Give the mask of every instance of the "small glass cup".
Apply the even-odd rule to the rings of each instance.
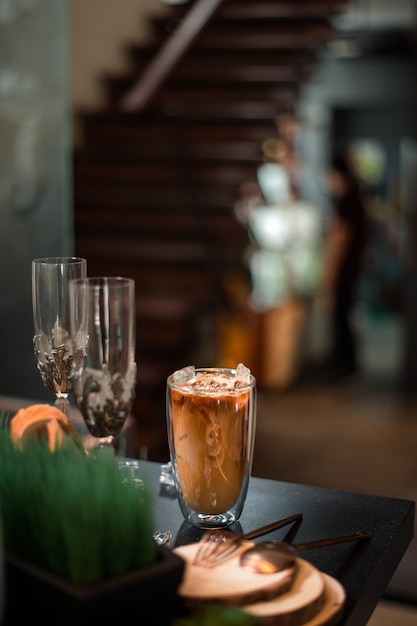
[[[186,521],[197,527],[207,529],[224,527],[236,522],[240,517],[247,494],[252,467],[256,420],[256,380],[247,368],[240,364],[237,369],[219,368],[196,368],[189,366],[170,375],[167,380],[167,425],[171,464],[180,507]]]

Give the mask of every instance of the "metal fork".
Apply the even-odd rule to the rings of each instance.
[[[192,564],[210,568],[216,566],[230,557],[237,551],[244,542],[263,535],[283,527],[293,522],[301,522],[303,515],[298,513],[253,530],[253,531],[240,535],[228,530],[210,530],[205,532],[201,538],[199,547]]]

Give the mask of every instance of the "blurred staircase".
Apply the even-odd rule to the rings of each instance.
[[[256,170],[262,161],[262,141],[276,134],[275,119],[294,107],[300,87],[308,79],[323,45],[334,36],[330,17],[345,7],[347,2],[327,0],[202,0],[167,7],[152,19],[152,42],[141,45],[130,43],[125,47],[129,68],[124,75],[102,77],[108,103],[99,111],[77,113],[82,138],[74,153],[74,209],[76,254],[87,257],[89,275],[128,275],[136,280],[138,384],[134,412],[138,435],[131,453],[137,455],[140,446],[146,446],[150,460],[167,459],[165,424],[165,381],[169,372],[192,363],[198,366],[216,364],[219,344],[218,322],[220,314],[233,306],[232,286],[248,279],[242,258],[248,241],[246,230],[236,221],[233,211],[242,183],[256,179]],[[174,45],[189,33],[190,26],[195,28],[186,48],[179,50]],[[141,82],[155,83],[155,76],[160,80],[138,98]],[[204,23],[195,25],[204,10]]]

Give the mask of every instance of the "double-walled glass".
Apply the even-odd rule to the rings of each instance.
[[[194,368],[190,367],[170,375],[167,380],[167,422],[170,457],[180,506],[185,520],[200,528],[220,528],[234,523],[239,519],[245,502],[252,466],[256,421],[256,380],[246,367],[245,379],[241,379],[236,370],[224,368]]]

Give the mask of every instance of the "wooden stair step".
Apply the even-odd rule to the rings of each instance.
[[[257,0],[254,6],[261,5],[265,5],[269,4],[276,5],[286,5],[292,10],[299,11],[320,10],[321,7],[328,12],[339,11],[348,5],[349,0],[297,0],[296,4],[293,0]],[[252,0],[225,0],[225,6],[252,6]],[[185,7],[181,8],[181,4],[174,7],[180,11]],[[193,4],[197,0],[191,0]],[[294,4],[298,5],[294,8]],[[315,9],[311,7],[317,7]]]
[[[200,210],[193,215],[188,212],[174,212],[171,207],[156,211],[127,211],[124,206],[118,210],[117,221],[114,217],[114,210],[117,210],[117,204],[109,210],[104,210],[100,202],[98,206],[83,212],[79,211],[75,217],[75,226],[78,236],[93,234],[95,235],[109,233],[115,236],[129,232],[130,237],[146,234],[147,238],[158,237],[182,238],[188,236],[201,236],[204,228],[204,237],[219,237],[226,240],[232,237],[239,237],[246,240],[247,235],[231,211],[214,214],[206,217],[200,214]]]
[[[171,73],[173,80],[178,80],[192,76],[198,83],[204,78],[214,83],[216,79],[220,81],[229,80],[233,81],[242,80],[250,80],[254,77],[259,82],[259,76],[265,74],[264,83],[273,80],[281,80],[280,73],[296,73],[313,67],[317,61],[317,52],[310,47],[304,50],[285,49],[279,52],[271,53],[269,49],[249,50],[234,49],[221,53],[221,50],[210,51],[206,49],[197,50],[195,55],[181,58]],[[132,45],[126,52],[130,60],[128,71],[136,77],[145,70],[148,64],[158,52],[158,47],[153,51],[146,47]]]
[[[164,326],[172,327],[175,330],[185,325],[189,328],[192,326],[193,317],[203,306],[200,298],[193,294],[159,294],[136,292],[136,316],[139,328],[146,325],[146,328],[155,327],[160,328]]]
[[[197,90],[192,80],[182,84],[175,84],[175,80],[170,80],[168,84],[165,84],[155,96],[154,101],[156,105],[169,102],[205,102],[221,102],[232,103],[241,100],[243,96],[253,101],[270,102],[274,100],[274,94],[281,89],[287,88],[298,89],[302,83],[300,79],[292,77],[283,77],[282,81],[269,83],[265,85],[255,84],[249,81],[242,81],[233,85],[223,84],[207,84],[208,81],[201,80]],[[106,91],[110,106],[116,106],[120,100],[134,85],[133,77],[116,77],[112,76],[103,78],[103,87]]]
[[[246,64],[253,66],[278,66],[291,64],[295,67],[308,66],[317,61],[317,49],[310,47],[301,49],[285,47],[272,51],[267,48],[246,50],[234,47],[225,50],[199,46],[193,53],[192,57],[186,56],[180,59],[177,68],[181,67],[210,66],[218,67],[219,65],[229,67],[242,67]],[[159,52],[160,45],[155,43],[130,43],[125,48],[125,54],[131,67],[139,71],[144,70],[147,65]]]
[[[97,114],[87,111],[79,111],[78,118],[81,123],[89,128],[104,132],[110,129],[118,128],[133,132],[150,130],[163,132],[175,130],[179,125],[181,129],[202,130],[208,125],[225,129],[230,128],[237,131],[252,127],[253,125],[262,127],[269,126],[277,113],[276,107],[269,102],[243,102],[231,103],[219,106],[214,102],[210,103],[202,102],[186,114],[181,109],[175,110],[166,110],[152,107],[142,114],[132,112],[128,113],[117,110],[102,110]]]
[[[236,24],[231,27],[228,23],[220,24],[216,23],[216,27],[212,29],[208,28],[202,32],[193,43],[193,49],[198,54],[199,49],[207,51],[216,49],[218,53],[223,51],[227,53],[239,49],[247,52],[251,50],[268,50],[272,53],[292,51],[296,52],[310,50],[316,50],[334,37],[335,32],[330,24],[300,26],[300,25],[265,24],[263,27],[253,23]],[[160,39],[154,39],[157,45],[162,46],[167,36],[162,35]]]
[[[333,3],[314,2],[304,3],[292,0],[292,2],[253,2],[249,3],[241,2],[234,4],[227,1],[220,4],[211,20],[215,25],[215,29],[210,27],[210,23],[203,29],[203,33],[221,29],[229,30],[232,37],[235,32],[253,32],[254,28],[258,32],[265,28],[277,31],[306,29],[310,30],[314,27],[328,26],[330,19],[340,11]],[[163,41],[180,26],[189,11],[190,3],[182,7],[175,7],[173,11],[162,12],[149,20],[153,41]]]
[[[228,0],[221,4],[216,16],[216,24],[218,19],[241,20],[256,22],[267,20],[278,20],[281,22],[290,22],[297,23],[328,20],[329,16],[337,13],[347,6],[347,0],[299,0],[295,3],[294,0],[258,0],[257,3]]]
[[[218,63],[207,64],[197,63],[186,65],[180,65],[167,81],[168,84],[189,86],[193,82],[197,88],[201,83],[214,89],[226,83],[240,87],[244,87],[249,83],[268,86],[273,85],[299,83],[305,81],[311,74],[311,66],[298,66],[293,63],[283,64],[263,65],[247,64],[237,67],[235,63],[232,67]]]
[[[116,264],[130,267],[132,272],[136,270],[145,274],[152,269],[159,269],[168,275],[170,271],[174,274],[186,273],[189,269],[191,275],[204,271],[209,262],[209,255],[215,260],[220,251],[223,260],[232,259],[235,251],[234,247],[230,245],[223,250],[219,250],[216,242],[210,241],[210,249],[201,241],[178,240],[178,239],[165,241],[134,238],[129,239],[125,236],[116,238],[106,234],[96,238],[94,235],[77,235],[77,254],[88,258],[90,267],[90,259],[101,265]]]
[[[310,75],[308,65],[298,67],[294,63],[290,64],[258,65],[250,65],[229,67],[220,63],[205,66],[201,64],[179,66],[165,82],[169,85],[190,87],[193,82],[196,89],[201,85],[208,86],[214,91],[221,88],[225,83],[237,88],[245,88],[249,85],[264,85],[267,89],[270,85],[291,84],[298,84],[306,80]]]
[[[108,262],[125,264],[129,263],[130,275],[134,270],[135,266],[139,266],[140,271],[144,272],[152,268],[160,268],[166,270],[187,273],[189,266],[193,274],[198,268],[201,273],[209,262],[207,246],[203,244],[187,241],[171,241],[167,242],[127,240],[126,236],[119,239],[106,234],[97,238],[81,235],[77,236],[77,254],[89,259],[89,268],[93,259],[100,262],[104,259]],[[232,264],[240,259],[241,246],[227,246],[217,241],[210,241],[210,253],[212,260],[221,260],[223,264]]]
[[[204,262],[206,257],[206,251],[200,243],[186,240],[185,241],[171,240],[163,241],[161,238],[159,242],[145,239],[123,237],[117,238],[113,236],[103,236],[98,239],[91,235],[85,237],[79,236],[78,241],[79,249],[89,246],[89,255],[96,257],[102,255],[115,258],[127,259],[133,264],[137,263],[157,265],[172,264],[180,265],[191,261],[194,264]],[[84,243],[85,238],[86,246]]]
[[[261,86],[248,83],[240,86],[229,87],[225,84],[220,88],[207,87],[203,83],[198,90],[193,90],[192,86],[181,88],[182,87],[165,86],[156,94],[153,101],[154,106],[169,107],[173,110],[184,108],[183,110],[213,102],[218,106],[223,104],[234,106],[240,102],[246,97],[261,104],[269,102],[276,103],[277,109],[281,102],[290,98],[294,100],[296,95],[299,91],[300,83],[291,82],[278,85]],[[121,94],[117,89],[108,92],[109,97],[114,99],[109,101],[117,106],[120,100]]]
[[[180,154],[187,151],[189,144],[193,148],[194,144],[198,144],[197,148],[201,150],[201,144],[210,146],[214,144],[225,145],[232,144],[241,145],[260,144],[266,138],[276,135],[274,124],[269,120],[263,124],[253,124],[228,126],[224,124],[217,124],[209,119],[205,124],[181,126],[181,121],[176,129],[173,122],[170,126],[155,125],[146,127],[120,126],[116,123],[100,126],[86,125],[83,129],[84,144],[81,150],[100,149],[107,149],[124,150],[128,147],[144,144],[151,149],[154,143],[160,149],[175,150]]]
[[[190,289],[199,290],[204,288],[205,282],[212,278],[212,272],[223,272],[225,277],[229,269],[233,268],[238,269],[242,267],[244,254],[248,244],[243,237],[230,243],[230,237],[219,238],[211,237],[201,244],[201,248],[206,250],[204,258],[178,258],[167,252],[165,245],[155,243],[155,248],[160,253],[152,257],[136,256],[130,257],[126,249],[132,246],[119,247],[115,246],[106,254],[106,250],[111,242],[111,237],[106,234],[102,234],[97,241],[89,237],[82,236],[77,237],[77,254],[82,255],[88,259],[90,273],[102,275],[118,275],[126,273],[137,281],[142,290],[159,291],[163,293],[172,292],[186,292]]]
[[[104,178],[95,180],[92,185],[88,179],[78,180],[77,173],[74,192],[74,200],[77,214],[79,210],[87,211],[98,202],[105,207],[112,207],[117,210],[121,205],[123,197],[123,205],[127,208],[146,207],[150,210],[156,210],[170,206],[174,209],[181,206],[204,210],[210,216],[211,207],[229,210],[236,202],[238,190],[236,183],[228,184],[223,183],[203,188],[199,185],[195,185],[188,178],[187,185],[178,181],[174,183],[166,182],[162,185],[155,185],[154,181],[140,181],[132,180],[121,182]]]
[[[274,120],[277,112],[269,107],[264,116],[261,110],[257,119],[253,114],[243,118],[244,110],[238,118],[240,108],[236,107],[236,117],[233,111],[226,117],[228,111],[223,111],[224,117],[220,118],[216,116],[216,112],[211,109],[206,114],[202,111],[201,120],[197,116],[199,111],[194,111],[194,115],[178,115],[169,117],[162,114],[154,116],[150,115],[142,117],[134,114],[127,115],[117,111],[103,112],[97,116],[85,114],[79,116],[82,127],[82,136],[81,149],[87,149],[91,146],[106,148],[108,144],[116,143],[121,147],[128,145],[135,145],[141,142],[153,142],[173,147],[191,142],[206,143],[242,141],[260,143],[265,138],[276,134]]]
[[[87,146],[78,152],[74,152],[74,161],[79,165],[92,162],[96,163],[112,161],[118,164],[121,160],[124,166],[127,161],[138,162],[150,162],[158,163],[167,161],[171,163],[172,157],[188,166],[189,162],[193,160],[193,167],[198,166],[197,162],[224,161],[248,161],[256,164],[262,160],[262,152],[259,142],[250,141],[227,141],[191,142],[187,144],[183,142],[167,143],[152,141],[131,141],[127,146],[116,139],[109,147],[109,151],[104,152],[101,145],[95,145]]]
[[[329,15],[336,14],[348,6],[348,0],[259,0],[255,3],[238,0],[225,0],[219,7],[215,15],[215,21],[227,18],[237,20],[266,20],[277,19],[281,21],[310,21],[316,19],[328,18]],[[150,21],[153,27],[159,28],[169,20],[173,18],[180,20],[184,17],[193,3],[173,5],[164,13],[153,16]]]
[[[129,184],[140,189],[141,185],[162,185],[173,183],[184,185],[190,188],[194,185],[239,185],[242,181],[253,177],[259,162],[255,161],[237,162],[207,163],[203,165],[194,161],[188,161],[185,168],[183,164],[157,163],[152,164],[148,162],[133,165],[122,155],[117,163],[113,163],[113,155],[109,155],[109,163],[100,163],[77,160],[74,165],[74,171],[80,184],[100,185],[105,179],[108,184],[122,185]],[[103,154],[103,160],[107,157]]]
[[[201,99],[192,101],[185,100],[175,103],[164,104],[151,102],[147,114],[157,116],[164,116],[183,124],[192,124],[197,120],[204,123],[211,124],[219,123],[232,125],[246,123],[251,124],[255,122],[271,123],[282,110],[280,97],[283,92],[279,90],[273,99],[253,99],[250,93],[239,99],[219,101],[212,98],[208,100]],[[287,106],[292,105],[289,99],[290,93],[285,93],[285,102]]]
[[[135,239],[135,246],[146,236],[147,240],[164,241],[194,239],[210,242],[214,245],[223,242],[232,247],[241,246],[247,241],[247,233],[235,216],[232,202],[216,209],[196,202],[185,205],[180,203],[175,207],[165,198],[159,205],[154,202],[138,206],[134,203],[129,207],[121,194],[114,194],[111,199],[102,191],[89,196],[85,204],[85,211],[81,200],[76,204],[79,208],[74,217],[75,232],[80,240],[96,239],[104,235],[114,238],[126,235],[127,240]]]
[[[312,66],[297,66],[292,63],[280,65],[277,63],[273,65],[243,65],[237,68],[235,63],[232,67],[218,63],[204,64],[195,64],[191,65],[180,64],[165,82],[164,90],[171,85],[177,88],[190,88],[197,89],[201,87],[210,88],[214,93],[226,84],[230,87],[243,89],[251,85],[268,87],[277,85],[298,84],[306,81],[311,75]],[[116,81],[123,84],[116,87],[119,90],[134,83],[137,78],[137,72],[132,72],[123,77],[109,78],[110,83]],[[111,89],[115,88],[111,84]]]
[[[270,123],[277,113],[276,105],[268,101],[254,101],[246,97],[243,101],[219,104],[214,101],[201,102],[186,114],[182,109],[165,109],[155,106],[151,106],[145,111],[139,113],[133,111],[128,113],[115,109],[101,109],[98,113],[82,110],[78,112],[79,118],[82,123],[97,125],[116,123],[122,127],[141,128],[150,126],[165,127],[180,123],[186,127],[194,127],[198,122],[202,125],[208,124],[240,126],[244,125],[258,123],[262,125]]]

